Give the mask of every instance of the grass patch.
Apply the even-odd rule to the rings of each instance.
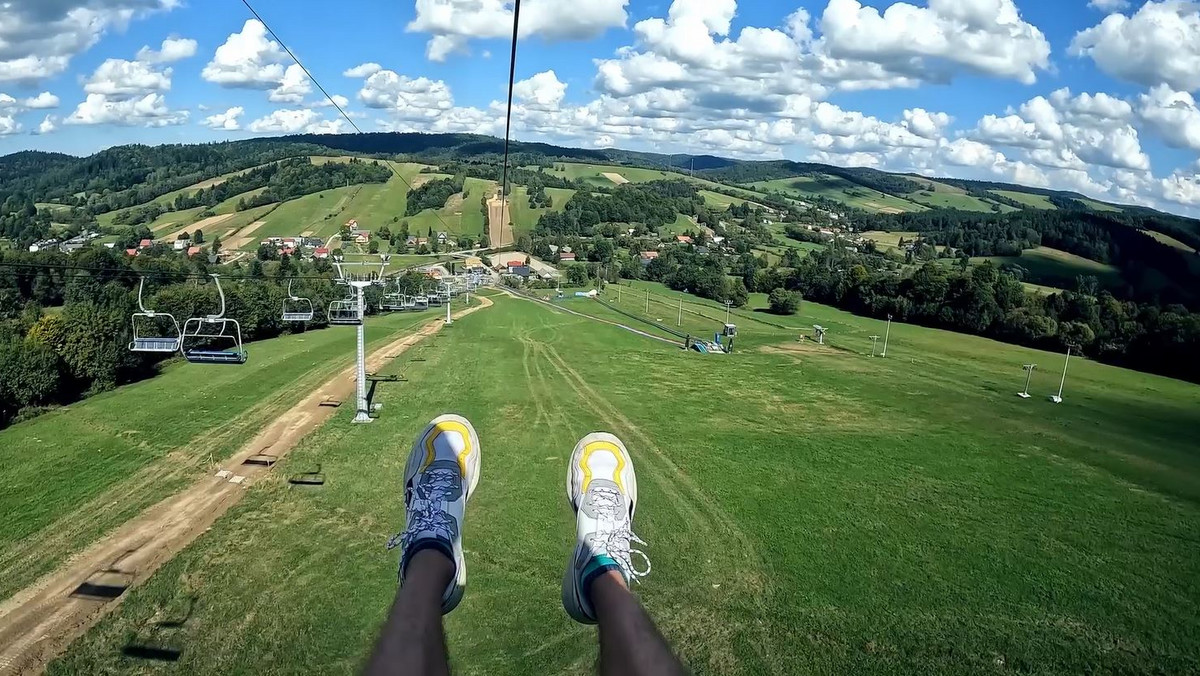
[[[1046,196],[1014,191],[998,190],[993,190],[992,192],[1000,196],[1013,200],[1031,208],[1046,210],[1057,210],[1057,208]]]
[[[752,183],[750,187],[765,192],[774,192],[789,197],[803,200],[819,197],[830,199],[851,207],[875,213],[899,213],[925,211],[928,207],[856,184],[839,177],[823,174],[815,176],[804,176]]]
[[[1049,286],[1063,288],[1074,288],[1076,278],[1081,275],[1098,277],[1102,284],[1115,284],[1120,282],[1120,273],[1117,268],[1066,252],[1048,247],[1039,247],[1035,249],[1024,251],[1020,257],[999,257],[973,258],[972,262],[976,263],[989,259],[998,265],[1009,264],[1018,265],[1030,272],[1030,281]]]

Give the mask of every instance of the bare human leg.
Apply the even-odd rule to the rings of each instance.
[[[450,672],[442,624],[442,606],[443,592],[454,577],[455,569],[453,562],[443,553],[435,549],[424,549],[416,554],[409,564],[405,579],[398,592],[365,673],[371,676],[412,675],[448,676]]]
[[[596,577],[590,586],[589,592],[599,626],[601,673],[607,676],[667,676],[686,674],[685,670],[638,601],[629,590],[620,571],[608,570]]]

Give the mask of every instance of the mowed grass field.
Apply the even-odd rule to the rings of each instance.
[[[992,192],[1000,196],[1008,198],[1023,204],[1028,207],[1045,210],[1057,210],[1057,208],[1046,196],[1013,191],[999,190],[993,190]]]
[[[888,359],[870,359],[870,335],[883,335],[884,324],[806,302],[799,316],[779,318],[757,312],[766,298],[755,294],[750,307],[733,313],[741,333],[736,354],[704,357],[528,301],[497,296],[496,306],[462,319],[386,370],[409,378],[382,393],[383,415],[370,426],[352,426],[342,414],[306,440],[208,532],[126,599],[48,670],[52,673],[356,673],[364,663],[395,591],[397,555],[383,544],[403,523],[401,475],[412,437],[435,415],[452,410],[473,420],[483,443],[482,479],[469,507],[464,537],[470,585],[462,605],[446,620],[451,660],[457,674],[590,673],[596,660],[595,629],[571,623],[559,606],[559,580],[573,540],[573,519],[562,495],[566,461],[577,438],[600,428],[619,434],[631,449],[641,485],[635,530],[646,540],[654,571],[635,589],[667,638],[696,673],[1194,673],[1200,666],[1200,466],[1193,435],[1200,418],[1200,387],[1078,360],[1073,364],[1062,406],[1048,403],[1062,357],[941,331],[893,324]],[[724,308],[653,285],[639,285],[672,325],[681,297],[698,331],[722,321]],[[170,668],[122,656],[125,644],[167,640],[183,652]],[[328,484],[312,491],[287,486],[284,476],[321,464]],[[192,599],[194,612],[173,634],[155,633],[155,622],[183,615]],[[816,322],[831,329],[826,347],[796,339]],[[1040,363],[1028,402],[1015,397],[1029,362]],[[570,301],[567,306],[594,312],[595,301]]]
[[[756,182],[749,186],[756,190],[767,192],[779,192],[786,196],[802,200],[821,197],[837,201],[851,207],[877,213],[893,213],[916,212],[929,210],[925,206],[852,183],[840,177],[822,174],[817,176],[805,176]]]
[[[989,260],[999,265],[1009,263],[1021,266],[1031,273],[1029,281],[1062,288],[1074,288],[1076,278],[1081,275],[1098,277],[1102,284],[1120,282],[1120,272],[1113,266],[1048,247],[1039,247],[1035,249],[1024,251],[1020,257],[996,257],[972,258],[973,263]]]
[[[1008,213],[1018,211],[1013,207],[982,199],[969,194],[961,188],[919,177],[911,177],[911,181],[921,186],[921,190],[910,193],[905,197],[912,201],[933,208],[947,208],[968,211],[991,213]]]
[[[247,344],[250,359],[245,365],[225,368],[183,363],[169,364],[160,376],[101,394],[0,431],[0,589],[0,600],[5,599],[77,550],[159,500],[182,489],[207,471],[207,464],[227,457],[273,416],[352,363],[355,346],[353,329],[335,327]],[[431,313],[393,315],[369,320],[368,340],[375,345],[439,315]]]

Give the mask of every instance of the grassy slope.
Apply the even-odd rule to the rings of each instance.
[[[1075,278],[1080,275],[1090,275],[1098,277],[1102,282],[1119,280],[1120,274],[1115,267],[1045,246],[1023,252],[1021,257],[991,257],[984,259],[973,259],[973,263],[988,259],[999,265],[1012,262],[1031,272],[1032,280],[1056,286],[1065,286],[1072,289]]]
[[[423,362],[394,362],[411,380],[384,393],[385,413],[373,426],[351,427],[343,415],[310,438],[213,529],[136,591],[49,670],[53,674],[140,670],[148,666],[119,656],[127,640],[146,637],[151,621],[198,597],[196,612],[175,638],[185,648],[178,668],[191,673],[225,673],[269,666],[279,672],[354,673],[366,659],[395,589],[396,555],[382,545],[402,522],[399,479],[410,439],[429,418],[451,409],[472,418],[484,443],[483,479],[470,507],[465,537],[471,579],[466,599],[446,623],[452,661],[459,673],[580,673],[595,664],[594,630],[572,624],[558,606],[558,585],[574,527],[561,493],[565,463],[575,439],[597,428],[623,435],[635,456],[641,485],[637,524],[655,568],[637,591],[669,640],[696,671],[710,673],[982,673],[1007,668],[1043,673],[1194,671],[1200,616],[1200,560],[1192,555],[1200,530],[1200,469],[1191,434],[1200,420],[1200,387],[1081,361],[1074,364],[1063,406],[1045,403],[1060,357],[962,335],[895,325],[888,360],[865,357],[884,324],[806,303],[802,317],[765,319],[782,325],[830,327],[830,347],[795,342],[796,333],[741,318],[738,355],[692,356],[631,334],[517,300],[499,299],[495,308],[468,317],[419,350]],[[321,463],[330,483],[317,491],[289,490],[282,476]],[[1030,402],[1013,397],[1029,361],[1040,362]],[[674,321],[673,294],[654,285],[660,314]],[[690,298],[687,307],[716,317],[722,310]]]
[[[780,192],[787,196],[800,199],[810,199],[816,197],[823,197],[843,203],[851,207],[874,212],[889,212],[894,213],[924,211],[928,208],[913,202],[876,191],[834,176],[823,175],[818,177],[805,176],[757,182],[750,185],[756,190]]]
[[[1020,192],[1000,190],[993,190],[995,194],[1014,200],[1032,208],[1046,210],[1057,210],[1057,208],[1046,196]]]
[[[1187,244],[1176,239],[1166,234],[1154,231],[1145,231],[1146,234],[1163,243],[1186,252],[1195,253],[1196,249]]]
[[[354,347],[353,331],[333,328],[248,344],[249,360],[243,367],[218,367],[181,363],[168,366],[162,375],[108,392],[0,431],[0,468],[4,489],[0,494],[0,550],[10,555],[36,542],[56,520],[75,514],[92,500],[170,454],[184,453],[169,464],[192,463],[198,466],[180,477],[153,482],[77,518],[97,519],[94,530],[89,530],[48,557],[38,558],[0,578],[1,600],[80,546],[203,474],[207,457],[223,458],[240,446],[269,414],[299,399],[313,387],[352,363]],[[370,340],[383,340],[436,314],[413,315],[393,315],[371,322]]]
[[[1103,212],[1118,213],[1123,210],[1115,206],[1103,203],[1093,200],[1085,198],[1078,198],[1075,200],[1096,211]]]

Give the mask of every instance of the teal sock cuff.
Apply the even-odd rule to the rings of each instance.
[[[581,588],[584,594],[588,596],[590,602],[590,587],[593,581],[608,571],[613,570],[619,572],[624,578],[624,572],[616,560],[606,555],[599,555],[591,558],[585,567],[580,577],[582,583]]]

